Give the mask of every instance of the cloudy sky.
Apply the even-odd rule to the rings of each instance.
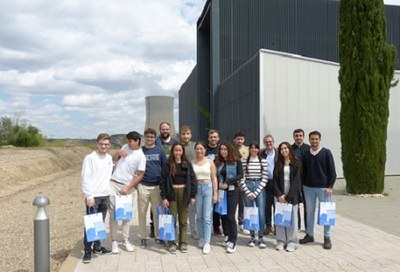
[[[14,0],[2,2],[0,15],[0,116],[13,117],[19,114],[27,123],[38,127],[44,135],[50,138],[95,138],[100,131],[112,134],[126,133],[131,130],[143,131],[145,120],[145,95],[166,95],[175,97],[175,108],[177,108],[178,90],[193,68],[196,61],[196,23],[207,0],[58,0]]]

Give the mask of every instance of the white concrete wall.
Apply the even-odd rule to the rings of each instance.
[[[322,135],[322,145],[332,151],[335,160],[338,177],[343,177],[341,157],[340,129],[339,124],[340,102],[340,86],[338,80],[339,65],[335,63],[306,58],[300,56],[265,50],[260,50],[260,134],[260,139],[270,132],[274,137],[276,146],[283,141],[293,142],[292,133],[295,128],[302,128],[306,134],[306,140],[308,144],[308,133],[313,130],[319,130]],[[390,92],[390,113],[388,133],[386,175],[400,174],[400,165],[399,161],[400,155],[400,85]],[[400,78],[400,73],[396,73],[396,77]]]

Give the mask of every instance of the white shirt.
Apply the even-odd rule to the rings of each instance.
[[[84,192],[85,198],[91,198],[103,196],[108,196],[110,193],[110,180],[112,172],[113,166],[112,158],[110,154],[100,155],[98,152],[94,151],[92,153],[86,156],[83,162],[81,175],[82,191]]]
[[[128,184],[133,180],[136,175],[136,171],[145,171],[146,165],[146,158],[141,148],[134,150],[130,149],[126,143],[120,150],[125,150],[129,155],[125,157],[120,157],[117,163],[114,171],[111,178],[119,183]]]

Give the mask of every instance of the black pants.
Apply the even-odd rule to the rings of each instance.
[[[86,206],[86,214],[90,214],[97,213],[101,212],[102,213],[103,221],[104,221],[106,216],[109,204],[109,196],[104,196],[102,197],[95,197],[95,202],[94,206],[89,208],[90,207]],[[88,242],[87,239],[86,235],[86,231],[84,229],[84,250],[87,251],[91,251],[92,249],[92,244],[93,244],[100,247],[100,241]]]
[[[266,227],[271,227],[272,225],[272,217],[273,215],[272,210],[276,209],[275,208],[273,190],[273,183],[272,185],[273,180],[268,179],[268,182],[264,189],[265,189],[266,195],[266,204],[265,209]]]
[[[237,236],[237,225],[235,216],[238,203],[238,196],[239,190],[236,186],[235,190],[229,191],[227,191],[227,215],[223,215],[221,216],[224,235],[224,236],[228,236],[228,241],[233,243],[236,244]]]
[[[238,193],[238,224],[241,225],[243,224],[243,220],[244,206],[244,198],[243,194],[241,190],[239,190]]]
[[[304,226],[305,231],[307,228],[307,219],[306,206],[306,202],[305,200],[303,186],[301,186],[301,195],[303,203],[303,212]],[[298,228],[300,231],[301,227],[301,220],[300,209],[298,209]]]
[[[219,213],[215,212],[215,205],[214,203],[213,212],[213,228],[216,229],[220,227],[221,223],[220,224],[221,217]]]

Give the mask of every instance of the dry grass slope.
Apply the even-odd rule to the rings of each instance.
[[[80,171],[82,162],[85,155],[91,152],[87,147],[70,147],[66,148],[0,148],[0,204],[3,210],[0,216],[1,247],[0,254],[0,271],[34,271],[33,240],[33,220],[37,209],[31,205],[33,200],[37,195],[46,195],[50,200],[50,205],[46,208],[50,219],[50,237],[51,271],[58,271],[62,263],[76,243],[81,238],[83,231],[82,217],[84,213],[83,197],[80,185]]]

